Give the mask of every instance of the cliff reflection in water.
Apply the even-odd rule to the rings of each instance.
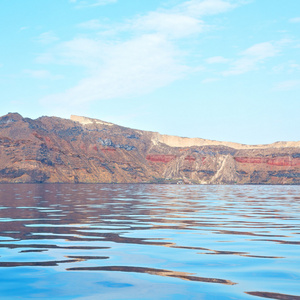
[[[286,297],[299,297],[298,285],[300,277],[299,271],[295,267],[295,261],[299,261],[300,203],[300,186],[186,186],[122,184],[118,185],[84,184],[27,184],[21,185],[1,184],[0,192],[0,280],[4,280],[6,271],[10,270],[12,278],[19,278],[20,289],[14,292],[5,284],[0,286],[0,295],[12,300],[25,292],[27,299],[37,293],[51,299],[53,274],[64,274],[59,290],[62,296],[55,299],[74,299],[76,291],[67,287],[74,282],[77,275],[87,274],[81,281],[81,290],[76,297],[104,294],[106,299],[149,299],[141,294],[149,286],[173,287],[166,292],[157,290],[155,298],[173,298],[187,296],[194,297],[200,293],[206,300],[222,295],[222,299],[251,299],[255,296],[269,298],[263,295],[273,295],[273,300],[282,295]],[[36,283],[31,290],[22,280],[25,270]],[[46,272],[42,277],[48,286],[42,285],[36,274],[42,268]],[[103,279],[100,290],[97,284],[99,276]],[[123,291],[120,295],[115,288],[121,285]],[[52,269],[51,277],[46,271]]]

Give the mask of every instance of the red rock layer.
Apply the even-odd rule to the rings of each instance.
[[[185,156],[185,160],[186,160],[191,162],[196,160],[196,158],[191,156],[187,156],[186,158]]]
[[[177,157],[174,155],[148,155],[147,154],[146,159],[152,162],[160,162],[167,163],[175,159]]]
[[[299,166],[300,164],[300,158],[282,157],[273,158],[255,157],[234,157],[235,160],[240,163],[260,164],[265,164],[277,166]]]

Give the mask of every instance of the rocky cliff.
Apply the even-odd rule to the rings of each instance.
[[[24,183],[49,182],[75,183],[79,182],[88,183],[182,183],[209,184],[300,184],[300,142],[280,142],[268,145],[257,145],[251,146],[234,143],[213,141],[198,138],[194,139],[163,135],[156,133],[127,128],[110,123],[85,117],[71,116],[70,120],[53,117],[42,117],[35,120],[24,118],[16,113],[11,113],[0,118],[0,182]]]

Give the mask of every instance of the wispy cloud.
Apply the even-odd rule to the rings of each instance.
[[[91,30],[98,30],[102,28],[104,28],[103,24],[101,24],[101,22],[97,19],[94,19],[78,24],[77,27],[80,28]]]
[[[282,63],[273,67],[272,69],[275,74],[286,73],[290,74],[292,73],[299,72],[300,70],[300,64],[294,61],[287,61],[289,62]]]
[[[53,64],[70,65],[81,66],[92,69],[99,68],[102,63],[105,59],[109,52],[109,44],[104,41],[100,41],[96,39],[79,37],[72,40],[60,43],[60,44],[53,48],[48,52],[42,54],[37,57],[37,63],[49,64],[49,63]]]
[[[224,76],[244,74],[245,73],[257,69],[260,64],[264,62],[268,58],[276,56],[280,51],[275,45],[270,42],[260,43],[256,44],[241,52],[238,59],[234,60],[231,65],[230,69],[222,73]]]
[[[102,62],[101,67],[95,68],[90,76],[82,80],[74,87],[61,94],[51,95],[42,100],[44,103],[53,102],[57,103],[63,101],[70,104],[74,104],[87,103],[96,100],[102,100],[125,96],[136,95],[151,91],[157,88],[165,85],[183,76],[189,67],[179,64],[174,57],[176,56],[174,47],[160,35],[144,35],[135,39],[112,46],[107,46],[107,51],[105,51],[105,57],[102,57]]]
[[[73,3],[74,3],[76,8],[80,8],[93,7],[101,6],[111,4],[117,2],[117,0],[71,0],[68,2]]]
[[[33,78],[38,79],[46,79],[55,80],[61,79],[65,78],[61,75],[55,75],[51,74],[48,70],[35,70],[25,69],[27,70],[23,70],[23,74],[24,73]]]
[[[215,56],[213,57],[208,58],[204,61],[206,61],[206,63],[211,64],[226,63],[230,60],[221,56]]]
[[[177,7],[175,8],[182,11],[191,16],[195,16],[199,17],[204,16],[218,14],[226,12],[233,9],[242,4],[242,1],[235,1],[213,0],[206,0],[202,1],[196,0],[191,0],[185,2]]]
[[[290,80],[284,81],[277,83],[277,84],[274,88],[275,91],[287,91],[291,90],[298,89],[300,88],[300,79],[295,79],[297,80]]]
[[[35,40],[40,43],[43,44],[50,44],[59,40],[59,39],[55,34],[53,31],[47,31],[49,32],[45,32],[41,34],[37,37],[36,38]]]
[[[205,26],[203,21],[191,16],[183,14],[170,12],[152,12],[147,15],[140,17],[132,22],[132,29],[140,31],[157,32],[168,36],[174,38],[181,38],[186,37],[192,34],[199,33],[203,30]]]
[[[203,82],[201,83],[206,84],[218,81],[221,79],[218,78],[207,78],[201,81]]]
[[[23,31],[29,29],[29,27],[28,26],[24,26],[20,28],[20,31]]]
[[[297,18],[293,18],[289,19],[289,22],[292,23],[300,23],[300,17],[295,17]]]
[[[42,99],[42,103],[58,103],[62,105],[81,105],[89,102],[129,96],[134,96],[149,92],[166,85],[185,76],[190,72],[204,70],[200,65],[189,66],[185,61],[185,55],[189,54],[181,51],[180,43],[191,36],[199,34],[203,31],[210,29],[210,25],[203,21],[202,17],[226,12],[233,9],[242,3],[242,1],[216,0],[190,0],[169,9],[159,9],[131,19],[112,27],[113,38],[102,33],[108,29],[102,27],[101,22],[95,19],[77,25],[82,28],[97,30],[93,37],[75,37],[71,40],[62,42],[37,58],[38,62],[43,63],[76,65],[86,68],[88,76],[79,81],[77,85],[61,93],[48,96]],[[77,1],[73,0],[72,4],[84,6],[103,5],[116,1]],[[228,60],[219,58],[213,58],[220,63]]]

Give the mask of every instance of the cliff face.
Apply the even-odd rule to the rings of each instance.
[[[74,182],[95,183],[152,183],[175,183],[180,182],[202,184],[300,184],[300,142],[281,142],[268,145],[259,145],[253,146],[199,139],[194,139],[175,137],[122,127],[111,123],[83,117],[71,116],[71,120],[52,117],[42,117],[35,120],[25,118],[15,113],[0,117],[0,182],[63,182],[70,183]]]

